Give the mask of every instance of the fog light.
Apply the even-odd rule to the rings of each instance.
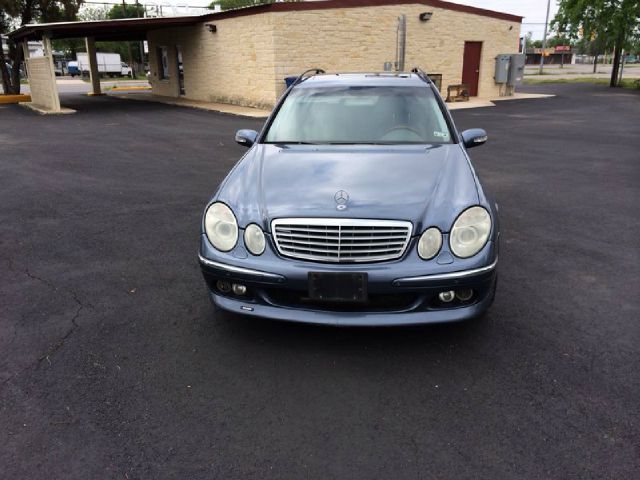
[[[454,291],[446,291],[442,292],[438,295],[439,299],[443,302],[448,303],[454,300],[455,296],[455,295]]]
[[[473,290],[471,289],[460,289],[456,291],[456,296],[459,300],[464,302],[469,300],[472,298],[473,294]]]
[[[235,284],[235,282],[232,286],[233,293],[236,295],[241,296],[245,294],[247,289],[246,286],[245,286],[241,284]]]
[[[218,280],[216,285],[218,289],[219,290],[224,293],[227,293],[231,291],[231,286],[230,282],[223,280]]]

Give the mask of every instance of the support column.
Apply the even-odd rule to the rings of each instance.
[[[85,40],[86,49],[89,63],[89,68],[90,76],[92,87],[92,91],[87,95],[92,96],[98,96],[102,95],[97,60],[95,41],[94,37],[86,37]]]
[[[53,60],[53,52],[49,36],[43,36],[42,41],[43,45],[44,55],[48,60],[48,65],[50,81],[49,91],[48,92],[50,99],[49,107],[52,112],[61,112],[61,107],[58,93]],[[26,49],[28,50],[28,45]],[[31,87],[31,80],[30,85]],[[32,99],[33,101],[33,94]]]
[[[25,68],[25,74],[27,75],[27,79],[29,78],[28,65],[28,61],[30,57],[30,53],[28,47],[28,42],[29,41],[25,40],[20,44],[23,51],[23,57]]]

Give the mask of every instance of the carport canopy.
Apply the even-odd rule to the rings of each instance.
[[[200,16],[163,17],[151,18],[138,18],[106,20],[28,24],[10,33],[9,37],[18,43],[31,40],[54,39],[83,38],[91,37],[96,41],[136,41],[145,40],[148,31],[159,29],[194,25],[207,19],[208,15]]]
[[[61,110],[55,77],[51,45],[50,41],[54,39],[85,38],[92,88],[90,95],[101,95],[95,41],[137,41],[146,40],[148,32],[152,30],[195,25],[206,20],[211,15],[125,19],[31,24],[23,26],[8,35],[12,40],[22,44],[33,105],[41,109],[55,112]],[[26,42],[31,40],[42,40],[44,47],[44,57],[30,58]]]

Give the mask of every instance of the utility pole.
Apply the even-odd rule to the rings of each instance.
[[[132,49],[131,46],[131,42],[127,42],[128,50],[128,60],[129,60],[128,64],[131,69],[131,73],[132,79],[136,77],[136,72],[134,68],[133,59]],[[122,0],[123,16],[126,20],[127,16],[126,4],[125,0]]]
[[[550,0],[547,0],[547,4],[546,17],[543,37],[542,44],[542,49],[540,65],[539,70],[539,75],[543,75],[544,57],[546,48],[547,32],[549,19],[550,5]]]
[[[398,17],[397,37],[396,52],[396,71],[404,72],[405,66],[406,44],[406,15],[403,14]]]

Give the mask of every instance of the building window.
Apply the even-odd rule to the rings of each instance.
[[[157,52],[158,74],[160,79],[169,79],[169,66],[168,51],[167,47],[162,46],[157,48]]]
[[[428,76],[432,81],[440,92],[442,91],[442,74],[433,74],[429,73]]]

